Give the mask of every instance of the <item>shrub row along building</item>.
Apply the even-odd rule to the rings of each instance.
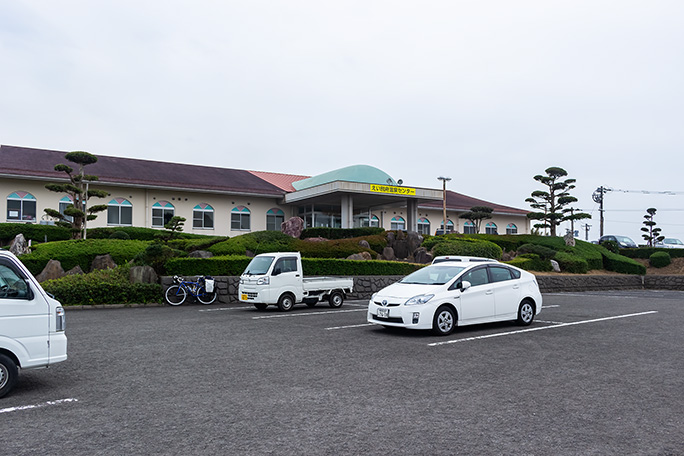
[[[93,187],[110,193],[106,199],[92,198],[89,205],[107,204],[107,211],[88,223],[88,227],[127,226],[162,228],[174,215],[186,218],[184,231],[201,234],[236,236],[250,231],[279,230],[282,222],[295,215],[304,219],[307,227],[330,227],[345,228],[375,226],[391,230],[409,230],[431,235],[443,227],[443,191],[439,189],[418,188],[401,185],[380,169],[365,165],[351,166],[312,177],[308,176],[191,165],[97,155],[97,163],[86,166],[86,173],[100,177]],[[58,209],[61,213],[71,202],[68,195],[60,195],[46,189],[45,184],[67,182],[66,174],[54,170],[55,165],[61,163],[73,165],[64,158],[66,152],[2,145],[0,149],[0,191],[6,222],[52,224],[52,220],[43,212],[45,208]],[[528,211],[488,202],[450,191],[446,191],[447,230],[463,233],[474,233],[474,225],[458,216],[476,205],[493,207],[493,218],[483,221],[480,231],[493,234],[529,233]]]

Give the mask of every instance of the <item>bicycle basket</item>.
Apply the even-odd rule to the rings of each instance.
[[[214,292],[215,281],[214,279],[210,277],[206,277],[205,280],[205,288],[206,292],[210,293]]]

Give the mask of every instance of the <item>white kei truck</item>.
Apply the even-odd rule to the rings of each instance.
[[[17,380],[20,369],[44,368],[67,359],[67,338],[65,334],[65,314],[62,305],[45,291],[30,272],[10,251],[0,250],[0,398],[11,391]]]
[[[323,277],[303,277],[301,258],[300,252],[262,253],[254,257],[240,277],[238,296],[240,302],[251,303],[258,309],[263,311],[269,305],[276,305],[282,311],[289,311],[297,303],[305,303],[312,308],[318,302],[328,300],[329,306],[335,308],[341,307],[347,294],[353,292],[353,278]]]

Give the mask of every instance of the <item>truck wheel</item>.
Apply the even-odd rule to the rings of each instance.
[[[330,307],[337,308],[341,307],[344,301],[344,297],[342,293],[338,291],[334,291],[329,297],[329,303]]]
[[[259,310],[265,310],[268,306],[267,304],[261,303],[254,303],[254,307]]]
[[[280,311],[290,311],[294,305],[294,299],[292,295],[286,293],[281,296],[278,302],[278,307]]]
[[[16,365],[13,360],[4,354],[0,354],[0,398],[10,392],[14,385],[18,376],[18,370]]]

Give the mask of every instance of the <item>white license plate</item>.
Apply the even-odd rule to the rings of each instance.
[[[377,316],[381,318],[389,318],[389,309],[387,308],[378,308],[377,312]]]

